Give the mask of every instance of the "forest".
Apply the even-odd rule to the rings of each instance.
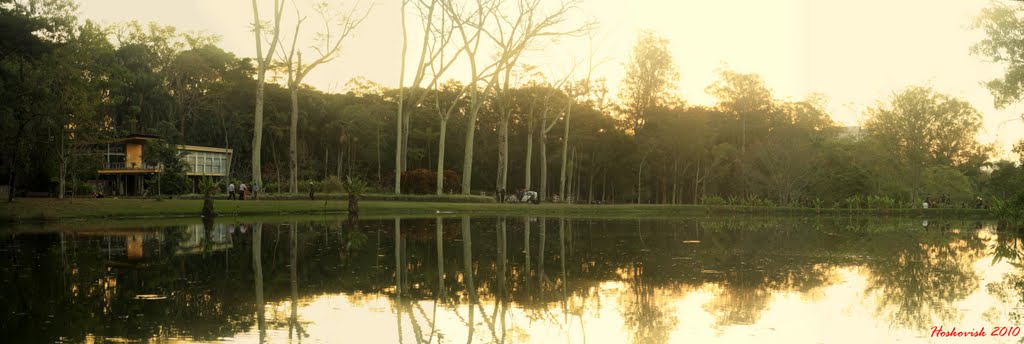
[[[394,89],[363,78],[348,79],[343,92],[327,92],[302,83],[303,77],[334,58],[371,9],[340,10],[324,5],[308,9],[308,27],[283,25],[293,15],[290,2],[274,0],[272,13],[254,13],[257,57],[237,56],[219,47],[216,34],[185,32],[157,23],[125,22],[107,26],[78,18],[73,0],[0,0],[0,170],[13,190],[10,199],[35,191],[61,196],[76,188],[86,195],[100,163],[99,144],[130,134],[158,135],[169,143],[229,148],[234,152],[228,179],[257,183],[267,192],[300,193],[312,185],[325,191],[348,176],[361,177],[380,193],[493,194],[500,190],[536,190],[544,201],[569,198],[580,203],[738,204],[821,207],[918,206],[925,200],[945,207],[976,207],[993,199],[1024,201],[1024,174],[1019,161],[996,160],[995,146],[978,138],[984,116],[971,103],[927,85],[909,85],[867,107],[861,127],[842,126],[829,117],[827,95],[811,94],[801,100],[778,99],[759,75],[722,68],[706,92],[718,101],[712,106],[688,104],[675,87],[681,76],[668,48],[669,40],[653,31],[639,31],[626,64],[624,80],[608,80],[592,75],[601,58],[589,52],[559,76],[521,61],[542,42],[554,39],[591,40],[594,23],[574,20],[579,3],[568,1],[553,9],[537,0],[461,2],[452,0],[402,1],[403,34],[422,38],[422,42],[403,41],[403,54],[420,57],[417,65],[400,65],[403,83]],[[974,28],[987,34],[972,50],[977,56],[1005,64],[1006,76],[987,83],[1001,108],[1021,100],[1024,24],[1021,6],[993,6],[977,16]],[[313,42],[298,42],[300,27],[327,30]],[[166,185],[163,193],[189,193],[187,186]],[[1014,151],[1024,158],[1024,145]]]

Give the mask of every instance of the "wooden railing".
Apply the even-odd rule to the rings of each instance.
[[[108,163],[104,164],[104,169],[113,170],[145,170],[160,169],[159,165],[150,164],[128,163],[122,163]]]

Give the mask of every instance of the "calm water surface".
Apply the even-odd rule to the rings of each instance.
[[[236,219],[169,227],[77,226],[8,229],[0,237],[0,295],[4,311],[0,331],[4,342],[135,342],[142,341],[272,343],[736,343],[763,342],[792,343],[1004,343],[1019,343],[1024,333],[993,338],[990,331],[1002,325],[1012,330],[1021,324],[1024,273],[1021,238],[974,221],[941,221],[862,219],[711,218],[682,220],[602,220],[543,218],[452,218],[365,220],[354,223],[341,219],[257,224]],[[985,329],[986,338],[932,338],[933,326],[967,331]]]

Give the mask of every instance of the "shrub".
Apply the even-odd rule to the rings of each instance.
[[[886,196],[881,196],[871,195],[866,198],[866,203],[868,208],[875,209],[891,209],[896,207],[897,203],[894,199]]]
[[[74,187],[74,193],[77,195],[92,195],[95,191],[95,186],[89,183],[81,183]]]
[[[762,197],[758,195],[750,195],[746,197],[738,200],[739,204],[745,206],[749,206],[768,207],[775,206],[774,202],[768,199]]]
[[[819,198],[815,198],[812,203],[814,208],[816,209],[820,209],[824,207],[825,202]]]
[[[990,213],[997,218],[1000,228],[1013,229],[1019,228],[1024,221],[1024,198],[1019,195],[1008,200],[1004,200],[998,197],[993,197],[990,202]]]
[[[402,192],[406,194],[434,194],[436,191],[436,172],[428,169],[416,169],[402,172]],[[446,170],[443,175],[442,188],[445,193],[455,193],[461,191],[461,179],[455,171],[450,170]],[[394,186],[394,176],[393,172],[386,176],[384,186],[390,188]]]
[[[423,168],[402,172],[402,189],[403,193],[424,194],[434,193],[436,186],[436,172]]]
[[[443,188],[445,193],[456,193],[461,191],[461,178],[455,171],[451,170],[445,170],[443,178]]]
[[[443,195],[400,195],[381,193],[368,193],[359,198],[360,200],[367,201],[391,201],[436,202],[475,203],[496,203],[495,199],[490,196],[449,194]],[[309,200],[308,194],[299,193],[295,194],[289,193],[278,193],[260,194],[260,200]],[[348,195],[344,193],[315,193],[315,199],[320,200],[331,200],[342,201],[347,200]],[[181,199],[191,199],[196,200],[203,199],[203,196],[198,194],[189,194],[178,197]],[[217,195],[216,199],[226,198],[226,195]]]
[[[848,197],[842,202],[844,207],[851,209],[856,209],[863,208],[863,198],[859,195],[855,195]]]
[[[725,199],[720,196],[716,195],[706,195],[701,197],[701,203],[705,205],[726,205],[727,203]]]
[[[324,180],[322,184],[324,192],[331,193],[339,193],[344,191],[343,187],[343,183],[339,177],[335,176],[331,176]]]
[[[742,205],[742,199],[736,196],[729,196],[727,200],[726,199],[727,204],[732,205]]]

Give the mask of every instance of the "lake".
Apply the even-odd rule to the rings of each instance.
[[[607,219],[451,216],[443,218],[363,219],[325,218],[263,223],[237,218],[163,226],[66,224],[8,229],[0,238],[0,299],[5,304],[0,333],[6,342],[133,342],[144,341],[258,343],[692,343],[862,343],[866,342],[1017,343],[1024,337],[1019,328],[1024,312],[1024,271],[1020,233],[999,231],[989,222],[915,219],[722,217],[689,219]]]

